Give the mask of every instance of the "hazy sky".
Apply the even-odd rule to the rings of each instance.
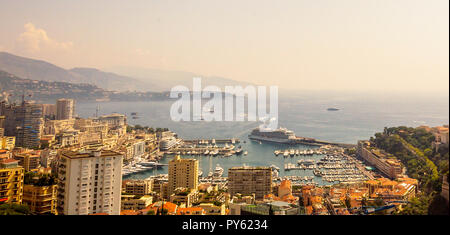
[[[0,0],[0,50],[47,61],[66,68],[78,66],[104,68],[126,66],[195,72],[199,74],[220,76],[242,81],[300,89],[359,90],[430,91],[448,94],[449,74],[449,0],[296,0],[289,1],[241,0],[159,0],[137,0],[123,1],[105,0],[86,1],[38,0]]]

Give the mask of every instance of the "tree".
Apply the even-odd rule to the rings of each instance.
[[[13,203],[9,203],[7,204],[1,204],[0,207],[0,215],[29,215],[31,214],[29,209],[28,206],[24,205],[17,204]]]

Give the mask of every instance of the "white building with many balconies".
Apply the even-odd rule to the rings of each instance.
[[[106,213],[112,215],[120,215],[121,199],[122,169],[123,155],[113,151],[104,151],[80,152],[63,152],[60,157],[58,167],[58,176],[59,180],[58,187],[58,210],[59,214],[72,215],[85,215],[97,213]]]

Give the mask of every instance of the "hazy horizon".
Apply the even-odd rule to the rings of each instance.
[[[347,0],[287,1],[173,1],[79,1],[73,2],[45,0],[41,1],[0,0],[0,50],[21,56],[46,61],[65,68],[82,67],[92,67],[111,72],[118,67],[138,68],[189,72],[206,76],[213,76],[262,85],[278,85],[281,89],[346,91],[365,92],[434,93],[440,96],[448,96],[449,4],[447,0],[426,1],[422,0],[370,1]]]

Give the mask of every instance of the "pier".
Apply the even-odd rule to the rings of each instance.
[[[183,140],[183,141],[185,144],[198,145],[218,144],[233,144],[240,143],[240,139],[236,138],[233,138],[229,139],[203,139],[187,140]]]

